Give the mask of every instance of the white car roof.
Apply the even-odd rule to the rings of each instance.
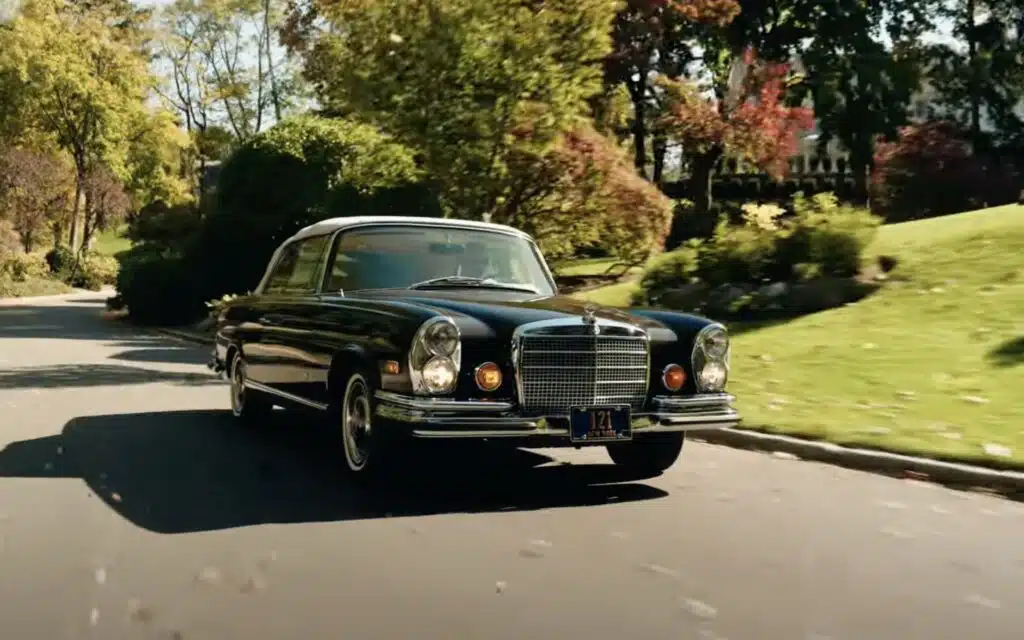
[[[501,232],[530,237],[526,233],[506,225],[468,220],[445,218],[402,216],[351,216],[326,219],[315,223],[296,232],[289,240],[297,240],[309,237],[326,234],[351,227],[380,225],[408,225],[470,229]]]

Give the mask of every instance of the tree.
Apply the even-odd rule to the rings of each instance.
[[[351,114],[374,123],[419,151],[426,171],[439,183],[447,212],[464,217],[481,217],[494,211],[507,190],[508,157],[514,142],[509,133],[522,122],[540,114],[539,133],[530,139],[542,146],[549,144],[574,118],[587,111],[587,100],[601,91],[601,63],[610,50],[610,27],[617,8],[617,0],[555,0],[543,3],[513,3],[484,0],[314,0],[311,5],[295,9],[290,23],[296,31],[287,38],[297,50],[305,52],[306,72],[328,114]]]
[[[102,5],[85,11],[59,0],[30,0],[7,30],[0,31],[0,69],[17,78],[17,90],[23,97],[21,116],[34,128],[52,135],[58,144],[70,154],[75,166],[75,197],[70,224],[72,248],[77,248],[79,239],[79,216],[84,204],[86,179],[93,164],[102,162],[122,175],[127,172],[128,133],[145,108],[146,90],[150,82],[145,62],[134,43],[124,42],[108,23],[112,16]]]
[[[941,13],[954,24],[954,35],[967,46],[962,48],[943,43],[930,47],[931,63],[929,78],[939,95],[941,115],[955,120],[968,130],[974,147],[982,152],[995,144],[1024,138],[1024,121],[1018,108],[1024,98],[1024,6],[1018,0],[950,0],[943,4]],[[996,129],[990,133],[983,130],[983,122],[987,118]]]
[[[528,143],[514,145],[509,156],[509,188],[491,220],[525,229],[537,239],[547,259],[555,261],[571,257],[582,248],[590,246],[600,247],[626,267],[643,264],[653,252],[663,247],[671,219],[672,203],[658,188],[637,173],[629,157],[613,140],[594,129],[591,123],[581,118],[576,125],[560,135],[552,146],[540,150],[527,141],[533,130],[527,124],[513,132],[516,139]]]
[[[84,185],[86,205],[83,220],[83,247],[89,248],[96,232],[110,229],[125,220],[133,205],[132,200],[110,168],[97,164],[89,170]]]
[[[654,118],[657,113],[657,93],[654,86],[655,76],[678,78],[687,74],[687,67],[698,58],[693,45],[694,33],[691,27],[693,23],[705,23],[721,27],[733,20],[739,11],[739,4],[734,0],[704,0],[700,2],[683,2],[667,0],[627,0],[615,18],[613,28],[614,49],[605,61],[605,82],[610,86],[622,85],[627,89],[632,108],[631,134],[633,141],[634,165],[643,176],[649,163],[649,139]],[[655,144],[653,181],[660,184],[665,144],[659,136]]]
[[[1024,176],[1020,169],[993,160],[990,155],[973,150],[973,134],[951,121],[935,121],[903,127],[897,140],[878,144],[871,184],[872,208],[893,222],[951,214],[973,209],[1013,202],[1018,195],[1020,181]]]
[[[211,126],[220,125],[230,129],[238,141],[244,141],[293,111],[302,97],[297,70],[285,56],[278,33],[283,25],[283,8],[277,0],[177,0],[157,14],[157,29],[160,35],[157,47],[157,64],[164,78],[158,91],[168,104],[182,115],[186,130],[201,137]]]
[[[748,49],[744,57],[733,64],[732,83],[723,99],[717,91],[709,97],[694,83],[661,77],[659,84],[665,92],[668,106],[661,122],[671,136],[681,144],[684,152],[690,159],[690,192],[698,216],[708,214],[711,204],[711,178],[714,167],[725,154],[750,160],[775,177],[781,177],[787,170],[788,160],[797,149],[799,133],[813,127],[813,114],[809,108],[787,106],[784,101],[789,69],[787,64],[767,62],[757,59],[752,49]]]
[[[28,149],[8,148],[0,152],[0,219],[5,219],[18,234],[23,248],[27,252],[34,251],[42,240],[52,232],[55,244],[59,243],[69,219],[72,187],[74,182],[71,168],[66,160],[58,156]]]

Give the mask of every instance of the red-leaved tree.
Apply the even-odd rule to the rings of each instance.
[[[952,122],[934,121],[902,128],[896,141],[877,143],[870,186],[872,210],[891,222],[932,217],[1014,202],[1024,184],[1024,175],[1005,161],[998,161],[984,154],[973,152],[969,134]]]
[[[582,120],[576,125],[561,133],[551,146],[539,146],[531,140],[535,134],[533,120],[514,130],[517,141],[509,160],[509,188],[495,212],[493,220],[525,229],[537,238],[547,258],[556,261],[573,256],[579,249],[588,246],[603,247],[624,267],[642,264],[655,252],[663,248],[671,220],[672,202],[655,185],[638,174],[627,154],[610,138],[595,130],[591,123]]]
[[[705,95],[694,82],[683,79],[659,78],[659,85],[665,94],[666,109],[659,122],[680,145],[689,162],[690,178],[690,197],[693,201],[696,215],[707,215],[711,205],[711,179],[714,168],[721,158],[726,155],[748,159],[775,178],[781,178],[787,170],[789,158],[798,150],[799,134],[813,127],[814,118],[812,109],[785,105],[785,95],[790,69],[789,64],[768,62],[759,59],[749,47],[733,67],[731,81],[724,95]]]

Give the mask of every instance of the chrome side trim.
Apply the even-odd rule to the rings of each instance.
[[[272,395],[316,410],[325,411],[328,409],[328,405],[310,400],[290,393],[279,390],[257,382],[246,380],[244,387]]]
[[[376,399],[383,403],[390,404],[402,408],[425,412],[454,412],[483,413],[487,414],[508,412],[514,408],[514,403],[506,401],[481,401],[469,400],[465,401],[436,398],[426,398],[412,397],[392,392],[378,390],[375,394]]]

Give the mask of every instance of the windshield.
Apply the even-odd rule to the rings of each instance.
[[[554,290],[541,257],[532,242],[521,236],[494,231],[445,227],[383,225],[349,230],[341,235],[324,291],[341,291],[384,288],[407,288],[416,284],[417,288],[482,286],[535,291],[542,294],[553,294]]]

